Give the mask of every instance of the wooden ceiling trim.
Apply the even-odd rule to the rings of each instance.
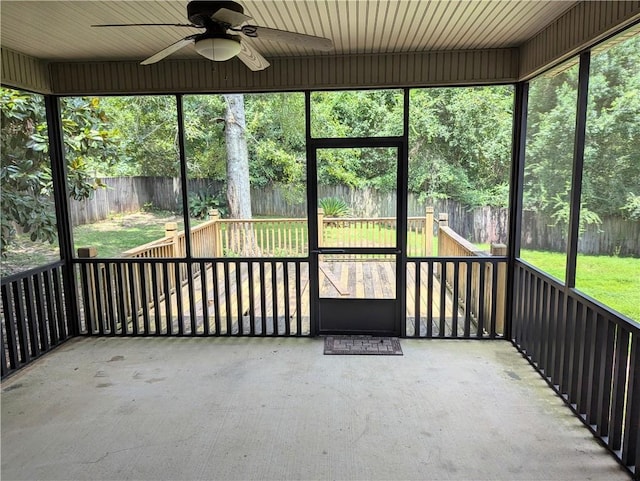
[[[520,69],[519,78],[528,79],[547,69],[551,65],[558,64],[574,55],[581,50],[595,44],[602,39],[631,24],[640,20],[640,1],[604,1],[600,2],[580,2],[522,46],[520,50]]]
[[[50,64],[52,90],[60,95],[193,92],[233,92],[386,87],[500,83],[515,81],[518,69],[516,48],[460,52],[410,53],[324,57],[275,58],[268,70],[253,73],[235,59],[220,65],[198,60],[171,60],[145,67],[133,62],[63,62]]]
[[[1,84],[12,87],[45,94],[52,93],[49,71],[47,64],[44,62],[29,56],[2,47],[0,50],[1,64]]]

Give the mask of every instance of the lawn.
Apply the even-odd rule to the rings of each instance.
[[[74,249],[91,246],[97,248],[98,256],[103,258],[114,257],[120,257],[124,251],[164,237],[164,227],[166,222],[177,222],[179,231],[183,228],[182,217],[169,212],[139,212],[134,214],[120,215],[115,215],[104,221],[78,226],[73,229]],[[28,234],[20,234],[12,245],[0,265],[0,274],[4,277],[59,260],[59,251],[57,245],[39,242],[30,242]]]
[[[610,256],[579,255],[577,261],[576,288],[591,297],[635,320],[640,321],[640,259]],[[566,257],[564,253],[523,250],[521,256],[525,261],[546,272],[564,283],[565,273]]]
[[[75,227],[73,231],[75,248],[90,246],[97,248],[98,256],[104,258],[121,257],[123,252],[133,248],[164,237],[165,233],[165,223],[170,222],[178,222],[178,231],[183,229],[182,217],[168,212],[140,212],[133,214],[114,216],[107,220]]]

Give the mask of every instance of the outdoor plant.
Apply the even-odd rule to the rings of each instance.
[[[213,209],[217,209],[222,217],[226,212],[226,208],[223,201],[218,198],[218,197],[206,192],[201,191],[191,195],[189,199],[189,213],[192,218],[202,219],[206,219],[210,210]]]
[[[341,199],[336,198],[332,197],[325,198],[319,199],[319,207],[323,209],[325,217],[346,217],[349,213],[349,208],[345,201]]]

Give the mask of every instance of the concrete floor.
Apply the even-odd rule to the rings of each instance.
[[[508,342],[401,340],[404,356],[323,356],[323,339],[143,339],[75,339],[2,384],[2,479],[340,479],[493,480],[626,480],[630,479]]]

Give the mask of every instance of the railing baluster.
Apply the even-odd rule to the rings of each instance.
[[[175,288],[176,303],[178,331],[177,335],[182,336],[185,334],[184,325],[184,308],[182,291],[181,272],[181,266],[180,262],[175,261],[174,264]]]
[[[491,271],[491,280],[490,303],[491,307],[490,314],[490,319],[489,334],[492,339],[495,339],[497,334],[496,330],[497,312],[497,303],[498,295],[497,291],[498,285],[498,279],[499,263],[490,263]]]
[[[235,277],[236,297],[237,313],[238,335],[244,335],[243,311],[242,294],[242,282],[241,275],[242,263],[236,263]]]
[[[129,281],[129,286],[131,293],[130,299],[131,305],[131,315],[132,331],[134,336],[139,335],[139,324],[138,320],[139,312],[138,302],[140,294],[140,288],[137,282],[139,278],[137,274],[139,263],[129,265],[128,275]]]
[[[271,274],[272,305],[273,332],[274,336],[278,335],[280,331],[279,329],[278,306],[277,293],[278,295],[277,286],[277,272],[276,263],[273,261],[270,262]]]
[[[225,313],[226,315],[225,319],[226,323],[226,335],[229,336],[233,334],[232,329],[232,317],[231,300],[230,281],[229,264],[230,263],[226,262],[223,264],[224,282]]]
[[[555,338],[557,346],[554,361],[553,375],[554,383],[559,386],[563,383],[564,363],[565,341],[567,316],[566,318],[567,306],[567,297],[559,288],[557,291],[557,329]]]
[[[597,425],[596,432],[598,436],[604,437],[609,435],[610,422],[609,415],[611,405],[613,372],[614,360],[616,327],[614,323],[603,317],[603,324],[607,328],[602,330],[601,334],[605,347],[604,358],[601,363],[600,370],[598,391],[597,418]]]
[[[539,298],[541,279],[537,277],[532,277],[531,295],[530,296],[531,304],[530,331],[529,329],[530,348],[529,353],[533,361],[537,363],[539,352],[540,335],[539,322]]]
[[[622,454],[621,458],[624,466],[636,466],[636,474],[640,474],[640,366],[640,334],[635,333],[632,337],[629,365],[629,377],[626,408],[624,435],[622,446]]]
[[[283,286],[284,294],[283,298],[284,312],[284,319],[285,335],[289,337],[291,333],[290,318],[290,303],[289,278],[289,262],[285,261],[282,263],[283,269]]]
[[[112,280],[111,271],[114,265],[110,264],[104,264],[103,266],[105,290],[105,301],[107,309],[108,319],[109,333],[112,337],[116,334],[116,317],[114,305],[115,298],[114,291],[112,284]]]
[[[301,297],[302,299],[301,276],[301,265],[299,261],[295,261],[295,283],[296,289],[295,293],[296,305],[296,322],[297,336],[302,336],[302,317],[301,310],[302,304]]]
[[[160,291],[161,285],[158,278],[158,269],[161,268],[161,264],[151,264],[151,279],[153,300],[154,322],[154,335],[159,336],[161,333],[161,322],[160,301],[161,295]]]
[[[477,320],[478,326],[476,335],[480,338],[484,338],[485,324],[485,297],[486,269],[486,264],[478,263],[479,283],[477,299],[478,299],[478,305]]]
[[[254,279],[254,275],[255,263],[250,261],[248,269],[248,275],[249,297],[249,322],[250,326],[249,333],[252,337],[256,334],[255,323],[255,298]]]
[[[434,280],[434,268],[435,262],[429,260],[427,271],[427,314],[426,337],[431,339],[433,336],[433,304],[434,298],[433,294]]]
[[[124,336],[127,334],[127,327],[128,323],[124,299],[126,272],[127,264],[119,264],[116,268],[116,301],[118,309],[118,318],[120,325],[120,334]]]
[[[595,334],[596,312],[590,309],[586,313],[584,324],[584,328],[583,367],[581,375],[582,380],[581,389],[579,395],[578,405],[580,412],[585,414],[588,420],[591,416],[591,405],[590,401],[593,389],[594,369],[595,344],[594,340]],[[589,420],[587,424],[592,424]]]
[[[215,334],[220,337],[221,334],[221,317],[220,306],[219,283],[219,261],[212,261],[212,282],[213,286],[214,308],[214,312]]]
[[[459,288],[460,262],[453,262],[453,271],[452,310],[452,322],[451,337],[456,338],[458,337],[458,308]]]
[[[17,329],[18,335],[18,340],[20,348],[20,361],[23,363],[27,363],[31,361],[31,354],[29,350],[29,338],[27,326],[26,315],[24,305],[24,297],[23,282],[19,281],[13,283],[13,295]]]
[[[609,448],[615,451],[621,449],[624,414],[627,373],[629,354],[629,333],[617,325],[616,332],[616,337],[615,356],[613,378],[610,429],[608,440],[608,444]]]
[[[420,337],[421,331],[421,275],[422,265],[419,260],[412,263],[414,267],[415,276],[414,285],[414,295],[415,299],[414,310],[414,337]]]
[[[195,275],[194,268],[198,265],[191,262],[185,264],[185,270],[187,273],[187,284],[190,319],[190,335],[193,336],[197,335],[197,319],[196,304],[194,286],[194,279]]]
[[[472,303],[471,299],[472,295],[472,287],[473,281],[472,277],[473,271],[473,264],[469,261],[465,261],[466,269],[465,297],[464,307],[465,311],[464,338],[470,338],[471,336],[472,307]]]
[[[58,321],[58,328],[59,338],[62,340],[67,339],[68,334],[70,331],[68,324],[68,319],[66,315],[63,293],[62,282],[62,273],[60,268],[56,268],[52,272],[53,285],[55,302]],[[73,295],[71,292],[69,295]]]
[[[526,303],[523,321],[524,323],[523,342],[526,347],[527,354],[529,357],[533,356],[534,350],[534,346],[533,346],[535,339],[533,325],[533,312],[535,301],[535,292],[536,278],[531,273],[527,273],[526,286],[525,288],[527,293]]]
[[[40,341],[41,351],[45,352],[49,350],[51,345],[48,325],[51,324],[45,313],[45,303],[43,295],[44,282],[42,273],[37,273],[33,276],[34,292],[34,300],[38,322],[38,329],[40,336]]]
[[[571,297],[567,295],[567,319],[565,337],[565,351],[563,377],[564,387],[562,394],[566,394],[570,403],[574,403],[575,399],[571,395],[573,391],[574,380],[573,361],[575,350],[576,324],[577,307],[575,300]]]
[[[172,299],[171,284],[171,272],[170,265],[166,262],[162,262],[160,266],[161,268],[162,286],[163,292],[164,312],[165,319],[164,324],[164,333],[167,335],[172,335],[173,333]],[[162,326],[160,332],[163,333]]]
[[[266,292],[265,267],[264,262],[260,262],[259,265],[260,291],[260,297],[261,319],[261,336],[266,336],[267,332],[266,309]]]
[[[57,314],[54,303],[53,288],[51,280],[51,271],[48,270],[42,273],[42,278],[46,308],[46,315],[49,327],[51,343],[51,347],[57,345],[61,339],[59,335]]]
[[[438,337],[445,337],[446,333],[446,290],[447,268],[447,264],[445,261],[441,261],[439,270],[440,272],[440,309],[439,324],[439,328]]]
[[[6,343],[8,351],[8,367],[12,370],[17,368],[19,364],[19,342],[17,338],[18,334],[11,284],[4,284],[1,288],[3,314],[5,321],[6,339]],[[6,358],[3,350],[3,365]]]
[[[547,334],[546,349],[544,363],[545,377],[552,380],[553,374],[554,358],[557,347],[555,332],[557,332],[557,309],[558,291],[552,287],[552,285],[547,283],[547,299],[548,301],[546,305],[547,327],[546,336]]]
[[[149,335],[150,326],[149,307],[148,288],[147,269],[150,264],[144,263],[139,265],[140,280],[141,296],[141,305],[143,320],[143,329],[145,335]],[[180,270],[178,268],[178,273]]]
[[[585,352],[585,336],[587,307],[580,303],[577,303],[576,334],[575,339],[576,350],[574,357],[573,370],[575,374],[575,382],[573,385],[573,390],[572,397],[575,399],[576,409],[580,414],[584,414],[584,406],[581,402],[583,387],[583,379]]]
[[[209,306],[209,295],[207,277],[207,271],[208,273],[207,264],[201,260],[200,265],[201,293],[202,300],[203,320],[203,336],[209,336],[211,332],[210,329]]]

